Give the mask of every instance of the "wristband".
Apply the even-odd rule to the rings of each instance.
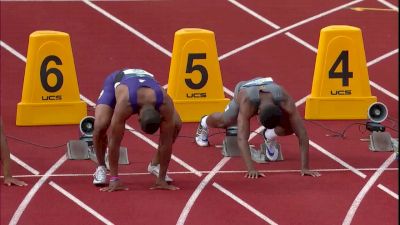
[[[113,176],[110,178],[110,182],[116,182],[116,181],[120,180],[118,176]]]

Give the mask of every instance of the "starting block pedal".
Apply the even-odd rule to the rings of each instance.
[[[370,137],[369,149],[372,151],[394,151],[393,139],[392,139],[390,134],[387,132],[381,132],[373,131]]]
[[[127,149],[128,148],[124,147],[121,146],[119,150],[119,157],[118,164],[123,165],[128,165],[129,163]],[[105,161],[107,169],[111,168],[109,166],[108,148],[105,156]]]
[[[230,127],[226,128],[226,135],[223,141],[222,151],[222,155],[223,155],[226,157],[240,156],[241,154],[240,149],[237,142],[237,127],[235,126]]]
[[[67,159],[74,160],[83,160],[90,159],[89,150],[89,148],[87,142],[80,140],[70,140],[67,144]]]
[[[89,146],[87,141],[83,140],[70,140],[67,144],[67,159],[74,160],[85,160],[90,159],[93,161],[97,163],[97,159],[96,154],[93,148]],[[118,163],[122,165],[126,165],[130,163],[129,162],[127,148],[121,146],[119,150],[119,159]],[[108,168],[108,149],[105,156],[105,160]]]
[[[250,146],[250,151],[252,160],[256,162],[257,163],[267,163],[266,157],[263,151],[255,149],[251,147]]]

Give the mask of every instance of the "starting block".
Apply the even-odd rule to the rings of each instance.
[[[87,143],[87,142],[80,140],[70,140],[67,144],[67,159],[76,160],[86,160],[91,158],[90,156],[89,149],[90,149]]]
[[[276,151],[270,151],[267,146],[265,142],[260,145],[260,151],[252,147],[254,146],[249,146],[252,160],[258,163],[265,163],[269,161],[282,161],[283,157],[280,144],[276,143]],[[223,142],[222,149],[222,155],[226,157],[240,156],[241,154],[237,141],[237,126],[231,126],[226,129],[226,135]]]
[[[67,159],[74,160],[85,160],[90,159],[95,162],[97,163],[97,159],[96,154],[92,146],[89,146],[87,141],[81,140],[70,140],[67,144]],[[118,163],[122,165],[128,165],[129,163],[127,148],[121,146],[119,150],[119,159]],[[105,160],[107,168],[109,168],[108,159],[108,149],[105,156]]]
[[[119,157],[118,164],[123,165],[128,165],[129,163],[127,151],[127,148],[125,147],[120,147],[119,152]],[[105,156],[105,161],[107,169],[110,169],[109,165],[108,148]]]
[[[370,137],[369,149],[372,151],[394,151],[394,145],[395,147],[396,143],[393,143],[397,141],[397,147],[398,145],[398,141],[390,137],[392,136],[387,132],[381,132],[373,131]]]
[[[237,128],[236,126],[233,126],[226,128],[226,135],[223,141],[222,152],[222,153],[225,157],[240,156],[241,154],[237,141]]]
[[[282,153],[280,144],[276,143],[275,142],[276,148],[276,150],[272,150],[272,151],[268,149],[266,144],[265,142],[260,145],[260,150],[254,149],[255,148],[250,148],[252,160],[258,163],[264,163],[278,161],[282,161],[283,159],[283,155]]]

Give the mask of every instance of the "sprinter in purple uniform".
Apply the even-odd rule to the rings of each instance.
[[[99,189],[103,191],[110,191],[123,190],[127,189],[122,183],[118,175],[118,168],[119,150],[125,129],[125,123],[132,115],[137,114],[139,122],[143,131],[148,134],[153,134],[160,128],[160,133],[158,149],[148,167],[148,171],[156,176],[156,182],[152,189],[162,189],[175,190],[179,188],[167,183],[173,180],[167,176],[167,170],[170,161],[172,150],[172,145],[178,135],[181,128],[181,120],[173,105],[173,101],[163,88],[157,82],[152,74],[141,69],[123,69],[114,72],[106,78],[103,89],[100,94],[95,111],[95,119],[93,135],[94,148],[98,162],[98,166],[94,175],[93,183],[96,185],[109,185]],[[108,151],[110,172],[110,178],[108,183],[106,178],[107,172],[105,161],[105,154],[108,147]]]

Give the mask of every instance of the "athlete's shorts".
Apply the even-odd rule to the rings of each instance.
[[[238,93],[240,88],[245,82],[243,81],[237,84],[234,91],[234,96],[232,100],[230,101],[226,107],[224,112],[223,115],[224,122],[230,126],[232,125],[236,125],[237,123],[237,119],[239,112],[239,106],[237,102],[235,100],[235,95],[236,97]]]
[[[101,92],[97,101],[97,104],[104,104],[109,106],[114,109],[116,104],[115,90],[114,85],[115,76],[119,73],[120,73],[120,70],[118,70],[109,75],[106,79],[104,83],[103,89]]]
[[[224,112],[222,116],[225,123],[226,124],[229,126],[236,125],[237,123],[237,119],[239,111],[239,106],[233,98],[226,107]]]

